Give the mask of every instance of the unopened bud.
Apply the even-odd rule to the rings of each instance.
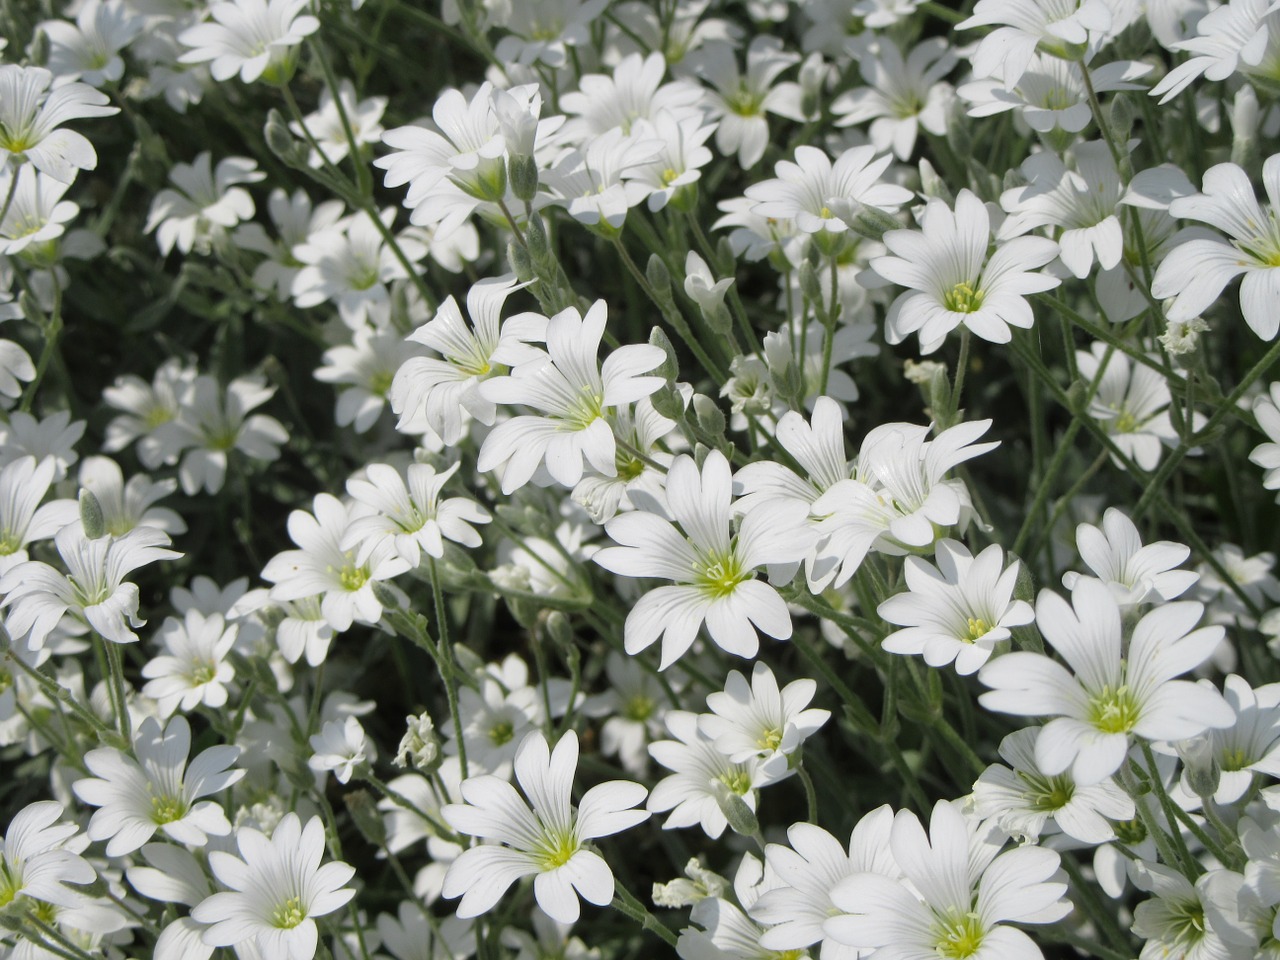
[[[1109,124],[1113,131],[1116,139],[1122,145],[1128,141],[1132,133],[1137,113],[1134,95],[1123,92],[1114,93],[1109,108]]]
[[[535,279],[536,273],[531,257],[526,247],[513,240],[508,245],[508,260],[512,270],[521,283],[526,283]]]
[[[95,494],[87,489],[81,489],[79,495],[79,509],[82,525],[86,536],[90,539],[96,540],[105,534],[105,524],[103,512],[99,501]]]
[[[799,284],[803,296],[813,304],[820,305],[825,301],[816,269],[812,263],[807,260],[800,267],[798,273]]]
[[[531,213],[526,227],[525,234],[529,257],[534,264],[547,264],[551,258],[550,242],[546,230],[544,220],[536,213]]]
[[[651,254],[647,264],[646,273],[647,278],[656,298],[663,304],[674,304],[670,272],[660,256],[656,254]]]
[[[888,213],[874,206],[863,205],[849,225],[853,231],[866,238],[879,241],[886,232],[902,228],[900,222]]]
[[[296,139],[279,111],[273,108],[268,111],[267,119],[264,125],[264,139],[271,152],[289,166],[297,167],[306,163],[306,147]]]
[[[531,202],[536,195],[539,185],[539,173],[536,162],[532,156],[513,156],[509,159],[508,166],[509,182],[514,196],[523,202]]]
[[[674,347],[669,338],[660,327],[654,326],[651,331],[648,341],[650,345],[658,346],[664,351],[665,359],[659,367],[653,371],[653,375],[661,377],[668,381],[673,381],[678,377],[679,369]]]
[[[1234,98],[1231,118],[1233,137],[1231,161],[1247,169],[1251,168],[1258,158],[1258,143],[1257,138],[1260,110],[1257,96],[1252,86],[1245,83],[1237,92]]]
[[[953,203],[953,195],[937,171],[927,159],[922,158],[919,163],[919,170],[921,182],[921,191],[925,196],[942,199],[950,205]]]
[[[1177,742],[1175,746],[1184,766],[1184,776],[1188,786],[1193,794],[1199,797],[1211,797],[1218,789],[1221,776],[1221,770],[1211,737],[1206,734]]]
[[[717,804],[734,832],[744,837],[759,837],[760,827],[755,813],[741,796],[718,779],[713,785]]]
[[[696,394],[693,399],[694,410],[698,425],[705,434],[712,438],[722,438],[726,427],[726,420],[723,413],[712,398],[703,394]]]
[[[50,42],[46,32],[43,28],[37,28],[31,42],[28,47],[28,55],[31,65],[43,66],[47,63],[50,50]]]

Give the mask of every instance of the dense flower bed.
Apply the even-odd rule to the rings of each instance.
[[[126,0],[0,4],[0,615],[1,957],[311,960],[681,957],[685,960],[987,960],[1280,957],[1280,586],[1275,572],[1280,471],[1280,89],[1280,2],[1263,0]]]

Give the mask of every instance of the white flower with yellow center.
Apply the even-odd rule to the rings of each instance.
[[[584,461],[604,476],[617,476],[616,441],[606,412],[653,394],[665,381],[659,376],[644,376],[666,360],[662,348],[647,344],[620,346],[600,365],[597,356],[607,319],[606,302],[597,300],[584,317],[572,306],[547,321],[546,336],[547,352],[518,365],[509,376],[494,377],[481,383],[480,396],[491,403],[528,406],[539,414],[516,416],[500,424],[485,438],[476,466],[482,472],[502,468],[502,492],[507,495],[526,484],[543,463],[552,480],[571,488],[583,478]]]
[[[954,212],[941,199],[930,199],[920,219],[921,231],[897,230],[886,232],[882,241],[893,255],[872,259],[871,269],[889,283],[908,288],[893,301],[886,318],[886,340],[895,345],[912,333],[918,333],[921,353],[928,354],[940,347],[948,333],[962,325],[984,340],[1007,344],[1011,339],[1010,326],[1030,329],[1035,319],[1025,296],[1055,288],[1061,280],[1035,271],[1059,255],[1058,244],[1043,237],[1023,236],[1001,243],[990,256],[991,220],[985,204],[967,188],[957,194]]]
[[[325,851],[325,829],[319,817],[311,817],[303,828],[296,812],[283,816],[269,838],[258,830],[242,826],[235,834],[240,857],[221,851],[211,852],[208,863],[214,875],[228,890],[211,895],[196,905],[190,914],[196,922],[210,924],[200,937],[208,946],[232,946],[252,941],[260,956],[284,960],[313,960],[318,944],[318,929],[314,918],[334,912],[351,900],[356,890],[345,885],[355,873],[354,868],[340,861],[320,864]]]
[[[1150,740],[1183,740],[1211,729],[1231,727],[1237,720],[1233,709],[1216,689],[1176,678],[1207,661],[1223,638],[1222,627],[1194,628],[1205,608],[1198,602],[1168,602],[1143,616],[1125,642],[1118,602],[1108,585],[1094,579],[1081,579],[1073,590],[1071,604],[1047,590],[1040,592],[1035,620],[1047,644],[1063,657],[1067,666],[1039,653],[1015,652],[997,658],[982,669],[978,679],[990,689],[979,698],[987,710],[1015,715],[1053,718],[1042,727],[1035,745],[1035,761],[1041,773],[1051,777],[1069,770],[1075,782],[1083,787],[1099,783],[1121,767],[1134,736]]]
[[[88,835],[94,841],[107,841],[106,854],[111,857],[123,856],[140,848],[159,831],[173,841],[190,846],[204,846],[209,836],[226,836],[232,829],[221,806],[212,800],[199,800],[228,788],[245,776],[243,769],[228,769],[240,755],[239,747],[220,745],[208,748],[187,765],[192,733],[185,717],[178,715],[169,720],[163,731],[155,717],[144,720],[135,738],[132,757],[110,746],[89,751],[84,758],[85,765],[95,778],[81,779],[72,784],[76,796],[87,805],[99,807],[89,822]]]
[[[745,515],[735,536],[731,529],[731,474],[727,459],[717,451],[709,453],[700,472],[693,458],[682,455],[674,460],[667,475],[666,500],[672,521],[644,509],[617,516],[606,525],[607,534],[619,545],[598,550],[593,559],[609,571],[628,577],[655,577],[675,582],[646,593],[633,607],[624,626],[625,650],[634,656],[662,637],[661,670],[687,652],[704,623],[712,640],[725,651],[752,658],[759,648],[758,630],[777,639],[789,639],[793,627],[784,601],[773,586],[755,578],[758,566],[799,562],[808,551],[813,539],[801,524],[806,512],[803,504],[780,502]]]
[[[1175,321],[1194,319],[1212,306],[1228,283],[1241,274],[1240,310],[1251,331],[1264,340],[1274,340],[1280,328],[1280,315],[1274,308],[1280,296],[1280,154],[1269,157],[1263,167],[1262,179],[1270,203],[1265,209],[1259,205],[1247,172],[1233,163],[1218,164],[1205,172],[1202,193],[1174,198],[1168,207],[1171,217],[1202,222],[1228,234],[1230,238],[1190,239],[1174,248],[1161,263],[1153,279],[1151,293],[1158,299],[1176,298],[1167,311],[1167,319]]]
[[[523,739],[513,767],[524,797],[507,781],[487,774],[464,781],[460,789],[465,803],[444,805],[440,813],[452,828],[466,835],[498,842],[468,848],[451,865],[444,879],[443,896],[461,899],[456,914],[464,919],[488,912],[516,879],[534,875],[534,893],[539,907],[554,920],[571,924],[580,917],[579,897],[602,907],[613,898],[614,880],[608,864],[586,844],[590,840],[615,834],[645,821],[648,811],[631,809],[644,800],[646,788],[631,781],[610,781],[588,789],[575,810],[570,797],[578,759],[578,740],[573,730],[565,734],[551,752],[543,734],[536,730]]]

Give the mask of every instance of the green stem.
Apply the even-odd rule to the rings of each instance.
[[[806,799],[807,809],[807,822],[815,824],[819,822],[817,797],[812,779],[802,763],[796,767],[797,775],[803,787]]]
[[[110,677],[109,689],[112,707],[116,714],[116,720],[120,734],[127,744],[132,744],[132,730],[127,701],[122,659],[119,644],[109,641],[95,633],[94,637],[95,641],[104,645],[109,667]]]
[[[615,878],[615,896],[611,903],[614,908],[641,924],[642,928],[656,934],[671,947],[676,947],[678,936],[651,913],[620,881]]]
[[[34,379],[29,383],[24,391],[19,408],[23,412],[30,412],[38,389],[56,352],[63,327],[61,312],[62,296],[62,288],[55,278],[53,285],[53,307],[43,331],[45,337],[41,352],[37,360]]]
[[[458,748],[461,776],[463,780],[469,778],[469,771],[464,732],[459,706],[457,678],[457,666],[449,636],[445,606],[435,559],[429,557],[428,564],[438,632],[436,645],[439,652],[439,662],[444,667],[442,671],[451,719]]]

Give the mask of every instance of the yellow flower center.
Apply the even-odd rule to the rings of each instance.
[[[951,960],[962,960],[975,954],[981,947],[985,934],[978,915],[972,912],[961,915],[952,909],[946,916],[939,917],[934,932],[937,939],[936,950],[939,956]]]
[[[1122,684],[1114,689],[1108,684],[1092,696],[1088,706],[1087,719],[1095,728],[1104,733],[1126,733],[1132,729],[1139,719],[1139,705],[1129,687]]]
[[[991,631],[992,627],[984,618],[974,618],[970,617],[967,621],[968,630],[966,634],[959,639],[971,644],[976,642]]]
[[[985,298],[985,293],[965,280],[954,285],[943,297],[943,305],[948,311],[963,313],[972,313],[977,311],[981,306]]]
[[[271,913],[271,922],[273,926],[282,929],[292,929],[300,925],[306,918],[300,897],[295,896],[288,899]]]

